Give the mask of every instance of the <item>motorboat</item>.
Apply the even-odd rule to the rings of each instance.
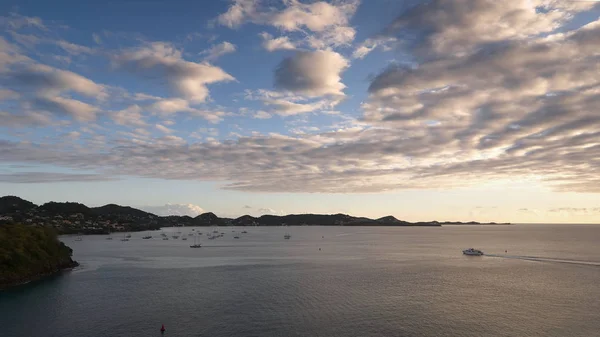
[[[463,250],[463,254],[465,255],[476,256],[481,256],[485,254],[480,250],[479,250],[472,248],[468,248],[470,249]]]
[[[244,230],[245,231],[240,232],[243,234],[246,234],[248,232]]]
[[[234,239],[239,239],[239,236],[234,236]]]
[[[291,235],[289,234],[285,234],[284,236],[284,240],[285,239],[287,240],[291,238]]]
[[[142,239],[150,239],[153,237],[149,235],[146,236],[142,237]]]

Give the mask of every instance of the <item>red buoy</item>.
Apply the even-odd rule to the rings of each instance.
[[[166,328],[165,330],[164,324],[162,324],[161,330],[160,328],[161,333],[165,332]]]

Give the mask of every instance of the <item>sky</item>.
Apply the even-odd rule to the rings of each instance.
[[[0,195],[16,195],[34,202],[75,201],[95,206],[111,203],[134,206],[159,214],[198,214],[209,210],[221,216],[304,213],[338,213],[374,217],[391,215],[407,221],[489,221],[527,223],[600,223],[600,25],[600,4],[596,1],[538,0],[368,0],[303,1],[299,0],[131,1],[7,1],[0,3]]]

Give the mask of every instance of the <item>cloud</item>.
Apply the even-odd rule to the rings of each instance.
[[[20,96],[18,93],[12,90],[8,89],[0,89],[0,101],[7,100],[11,100],[19,98]]]
[[[88,122],[96,119],[96,115],[100,110],[96,107],[78,100],[57,96],[39,96],[32,101],[34,107],[41,110],[61,115],[65,114],[72,117],[78,121],[83,122]]]
[[[233,0],[231,5],[226,12],[218,16],[217,20],[219,24],[226,26],[230,28],[235,28],[239,26],[244,22],[246,18],[257,15],[256,9],[259,2],[259,0]]]
[[[214,61],[225,54],[232,53],[236,51],[236,46],[229,42],[225,41],[219,44],[214,45],[210,48],[200,53],[200,55],[206,55],[203,60],[210,61]]]
[[[265,111],[261,110],[259,111],[253,115],[253,118],[258,119],[269,119],[273,116],[272,115]]]
[[[262,46],[267,50],[271,52],[277,50],[293,50],[297,47],[291,42],[287,36],[282,36],[277,38],[273,38],[271,34],[264,32],[259,34],[263,40]]]
[[[163,206],[141,206],[140,208],[148,212],[161,216],[177,215],[178,216],[186,216],[195,217],[205,212],[200,206],[192,204],[166,204]]]
[[[49,114],[40,112],[30,111],[23,111],[16,113],[11,113],[3,111],[0,111],[0,127],[29,127],[44,126],[48,126],[52,124],[52,118]]]
[[[7,16],[0,16],[0,27],[4,27],[17,30],[26,27],[31,27],[39,29],[44,31],[48,29],[40,17],[31,17],[25,16],[12,12]]]
[[[257,213],[262,215],[265,214],[269,214],[273,215],[282,214],[282,212],[277,212],[276,210],[269,208],[259,208],[258,210],[257,208]]]
[[[102,99],[106,98],[106,91],[104,86],[75,73],[50,67],[42,64],[30,64],[25,66],[16,68],[7,72],[8,81],[13,88],[17,88],[23,90],[34,90],[38,95],[47,96],[53,96],[58,95],[64,92],[73,92],[97,99]]]
[[[0,182],[9,183],[49,183],[72,182],[83,182],[106,181],[115,180],[114,178],[96,174],[74,174],[60,173],[38,172],[20,172],[14,173],[0,174]]]
[[[123,67],[141,76],[147,76],[149,71],[155,71],[157,76],[164,77],[169,83],[174,92],[186,99],[196,102],[205,102],[209,95],[207,85],[219,82],[233,81],[234,78],[218,67],[213,66],[207,63],[197,63],[183,60],[181,52],[168,43],[158,42],[154,42],[141,47],[127,50],[113,57],[114,64],[119,67]]]
[[[385,50],[390,50],[391,48],[389,45],[397,41],[396,38],[390,37],[383,37],[379,37],[366,39],[366,40],[357,46],[352,54],[352,58],[357,59],[362,59],[368,55],[372,51],[379,47]]]
[[[451,1],[433,0],[402,14],[375,39],[390,38],[394,43],[364,42],[365,49],[394,47],[401,58],[369,78],[367,96],[359,107],[362,114],[358,119],[344,115],[321,117],[317,130],[315,125],[284,123],[290,135],[245,130],[230,134],[234,139],[216,140],[214,135],[198,131],[196,136],[205,141],[191,141],[169,134],[159,137],[143,129],[97,137],[80,137],[76,146],[66,146],[55,140],[16,141],[0,140],[3,162],[53,166],[79,170],[93,170],[110,177],[122,175],[177,180],[216,181],[229,190],[272,192],[366,193],[406,189],[450,189],[469,186],[509,186],[521,184],[560,191],[600,193],[600,118],[596,112],[600,97],[598,50],[600,23],[597,19],[579,28],[567,19],[581,12],[580,5],[571,2],[509,1],[499,5],[488,1]],[[170,83],[177,97],[140,99],[141,110],[149,112],[153,125],[168,117],[183,123],[197,115],[216,122],[228,115],[224,107],[205,109],[201,102],[208,100],[208,86],[232,79],[200,73],[208,69],[220,69],[209,64],[185,61],[181,51],[168,44],[149,44],[117,53],[115,64],[143,77]],[[275,74],[275,91],[259,90],[247,92],[245,99],[261,101],[261,110],[248,110],[247,116],[304,115],[293,119],[305,121],[309,113],[330,111],[344,96],[345,86],[340,78],[350,61],[328,47],[317,51],[300,51],[282,61]],[[92,101],[106,101],[110,88],[52,70],[29,69],[34,62],[21,57],[19,48],[11,45],[3,51],[2,85],[24,97],[22,110],[32,114],[20,119],[14,111],[4,113],[2,123],[22,125],[59,110],[77,115],[82,121],[100,115]],[[305,48],[310,37],[320,37],[336,27],[321,28],[301,15],[279,31],[307,37],[297,48]],[[254,9],[242,8],[241,22],[271,22],[272,18],[297,2],[289,2],[274,8],[253,2]],[[179,90],[178,83],[191,79],[196,82],[189,91]],[[515,22],[513,16],[522,17],[527,26]],[[355,57],[364,57],[366,51],[354,51]],[[39,180],[53,178],[41,174]],[[339,121],[327,126],[328,119]],[[135,105],[128,102],[119,108]]]
[[[355,12],[358,5],[358,1],[352,1],[340,2],[339,6],[322,1],[306,4],[300,2],[295,0],[288,1],[289,6],[282,11],[277,13],[270,19],[270,23],[276,27],[286,31],[294,31],[306,28],[315,32],[322,32],[332,27],[341,26],[348,24],[349,17]]]
[[[167,134],[169,134],[173,132],[174,130],[171,129],[164,126],[160,124],[155,124],[155,128],[161,132]]]
[[[341,74],[349,65],[348,61],[338,53],[331,51],[316,51],[314,52],[297,52],[294,56],[286,58],[279,65],[275,72],[275,87],[279,89],[311,96],[336,95],[344,95],[342,90],[346,87],[341,81]]]
[[[21,54],[20,48],[15,45],[8,42],[0,35],[0,72],[6,71],[8,66],[14,64],[21,62],[27,62],[31,61],[31,59]]]
[[[282,116],[291,116],[315,111],[330,106],[331,103],[327,100],[322,100],[303,104],[290,101],[283,99],[263,99],[264,104],[272,108],[272,113]]]
[[[233,0],[231,5],[226,12],[218,16],[217,23],[232,28],[237,28],[246,22],[250,22],[261,25],[268,25],[285,32],[309,32],[305,41],[289,42],[287,37],[281,37],[273,40],[263,37],[265,40],[264,45],[267,50],[284,49],[291,49],[292,45],[303,43],[312,48],[321,49],[331,46],[347,45],[354,39],[355,31],[349,24],[350,19],[355,13],[359,4],[359,0],[343,0],[332,3],[321,1],[306,3],[295,0],[282,1],[284,7],[278,9],[273,6],[269,6],[258,0]]]
[[[93,39],[96,44],[100,45],[102,44],[102,40],[99,34],[93,33],[92,36]]]
[[[85,54],[91,54],[95,52],[92,48],[72,43],[63,40],[59,40],[55,42],[58,46],[70,54],[74,55]]]
[[[138,105],[135,104],[121,110],[109,113],[110,118],[118,125],[125,125],[132,126],[143,127],[147,125],[143,118],[142,112],[142,108]]]

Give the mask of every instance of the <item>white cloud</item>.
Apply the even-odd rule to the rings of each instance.
[[[0,27],[4,27],[17,30],[26,27],[33,27],[44,31],[49,30],[43,22],[41,18],[37,17],[31,17],[25,16],[12,12],[7,16],[0,16]]]
[[[272,116],[268,112],[260,110],[261,111],[259,111],[253,115],[253,118],[258,119],[270,119]]]
[[[207,63],[197,63],[184,60],[180,51],[176,49],[168,43],[154,42],[143,47],[127,50],[115,56],[114,61],[117,66],[126,67],[136,73],[141,75],[145,75],[151,70],[156,71],[158,76],[162,76],[168,81],[175,92],[185,98],[195,102],[204,102],[209,96],[207,85],[214,83],[226,81],[234,81],[233,77],[222,70],[221,68],[213,66]]]
[[[356,59],[361,59],[374,50],[374,49],[379,47],[387,51],[390,48],[389,45],[397,41],[396,38],[390,37],[381,37],[371,38],[367,39],[357,46],[354,51],[352,57]]]
[[[262,45],[266,50],[271,52],[277,50],[291,50],[296,49],[296,46],[291,42],[287,36],[282,36],[277,38],[273,38],[271,34],[264,32],[258,35],[262,36],[263,41]]]
[[[222,25],[226,26],[230,28],[235,28],[241,25],[246,19],[246,17],[250,17],[256,15],[256,8],[260,0],[233,0],[232,5],[228,8],[227,12],[222,14],[218,16],[217,21]]]
[[[169,134],[173,132],[174,130],[171,129],[166,127],[163,125],[159,124],[155,124],[155,128],[161,132],[167,134]]]
[[[233,0],[227,12],[220,15],[216,20],[220,24],[232,28],[236,28],[246,22],[252,22],[256,24],[272,26],[284,32],[307,32],[307,38],[303,41],[293,42],[287,37],[280,37],[273,40],[265,38],[264,47],[268,50],[289,49],[302,43],[312,48],[321,49],[331,46],[347,45],[354,39],[355,31],[349,24],[350,19],[356,11],[359,4],[359,0],[342,0],[331,3],[323,1],[317,1],[310,3],[304,3],[297,0],[288,0],[282,1],[284,7],[279,9],[257,0]]]
[[[210,61],[214,61],[225,54],[232,53],[236,51],[236,46],[229,42],[225,41],[219,44],[214,45],[210,48],[200,53],[200,55],[206,55],[203,60]]]
[[[344,57],[337,53],[332,51],[316,51],[314,52],[297,52],[293,57],[289,57],[283,60],[275,72],[275,86],[276,88],[310,96],[337,95],[344,95],[342,90],[346,87],[341,81],[341,73],[350,65]]]
[[[304,27],[315,32],[322,32],[329,28],[348,24],[348,17],[354,14],[358,5],[358,1],[353,1],[342,3],[338,6],[322,1],[306,4],[300,2],[296,0],[289,0],[287,8],[276,14],[270,20],[271,24],[283,30],[290,31],[300,30]]]
[[[195,217],[205,212],[200,206],[193,204],[166,204],[163,206],[145,206],[139,207],[146,211],[160,216],[164,216],[175,215],[182,216],[186,215],[191,217]]]
[[[122,110],[116,111],[109,113],[110,118],[117,124],[122,125],[136,126],[141,127],[146,126],[146,123],[143,118],[142,112],[142,108],[138,105],[134,104]]]
[[[70,54],[74,55],[85,54],[90,54],[94,52],[92,48],[72,43],[63,40],[59,40],[55,42],[58,46]]]

